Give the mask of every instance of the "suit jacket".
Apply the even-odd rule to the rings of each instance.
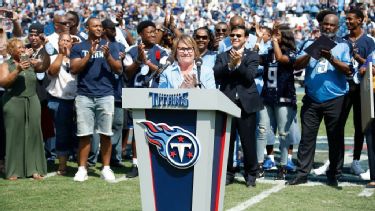
[[[241,106],[241,110],[247,113],[251,113],[256,112],[262,109],[263,105],[262,100],[257,90],[256,85],[254,79],[257,73],[257,69],[259,65],[259,56],[256,52],[245,49],[241,60],[241,64],[236,68],[232,70],[229,70],[228,65],[230,58],[229,50],[218,55],[215,63],[214,70],[215,79],[220,82],[220,90],[230,99],[234,102],[239,101],[236,98],[236,92],[238,95]]]

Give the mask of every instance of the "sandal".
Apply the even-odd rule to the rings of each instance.
[[[67,174],[67,171],[64,169],[60,169],[58,170],[57,171],[57,175],[63,176]]]
[[[366,185],[366,188],[375,188],[375,181],[372,181],[370,182]]]
[[[7,180],[14,181],[18,179],[18,177],[16,176],[12,176],[6,179],[9,179]]]
[[[36,180],[43,180],[43,176],[42,176],[37,173],[36,173],[32,175],[33,179]]]

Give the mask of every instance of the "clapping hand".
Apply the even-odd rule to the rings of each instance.
[[[105,59],[106,58],[108,58],[109,54],[110,56],[109,49],[109,42],[108,42],[100,48],[102,49]]]
[[[125,58],[126,54],[123,52],[119,52],[119,59],[122,60]]]
[[[255,28],[256,32],[256,36],[259,38],[263,38],[263,34],[264,35],[261,29],[260,28],[259,23],[256,23],[255,21],[255,17],[254,19]]]
[[[17,66],[17,70],[20,71],[20,72],[29,68],[31,64],[29,60],[23,60],[25,61],[20,61]]]
[[[187,74],[188,75],[184,75],[184,80],[181,85],[180,88],[195,88],[197,85],[197,78],[195,74],[191,75]]]
[[[141,42],[138,46],[138,55],[137,60],[142,63],[144,63],[148,60],[147,59],[146,55],[144,51],[145,45],[142,43]]]
[[[230,60],[229,65],[231,69],[235,68],[236,66],[240,64],[242,56],[240,53],[232,49],[229,53],[230,53]]]
[[[27,57],[31,57],[33,55],[34,51],[32,48],[28,48],[27,50],[26,48],[25,54],[29,56]]]
[[[96,50],[98,45],[99,45],[99,39],[95,39],[97,40],[92,40],[91,43],[91,47],[89,52],[91,55],[95,53]]]

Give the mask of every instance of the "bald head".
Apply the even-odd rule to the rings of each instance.
[[[335,35],[338,29],[338,26],[339,20],[337,16],[333,14],[329,14],[324,17],[322,25],[322,34],[327,36],[331,38],[333,38]]]
[[[339,18],[334,14],[328,14],[324,17],[323,22],[323,23],[326,22],[335,23],[337,26],[339,22]]]
[[[245,26],[245,22],[243,18],[240,16],[237,15],[233,16],[230,20],[230,27],[232,28],[236,26]]]
[[[59,34],[63,32],[68,32],[70,29],[70,23],[66,16],[62,15],[55,15],[53,19],[55,32]]]

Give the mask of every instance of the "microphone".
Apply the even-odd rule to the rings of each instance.
[[[200,89],[201,88],[201,84],[202,86],[200,79],[201,71],[201,67],[203,62],[201,58],[199,58],[201,57],[197,58],[195,62],[197,69],[197,87],[198,85]]]
[[[161,73],[171,65],[174,61],[173,57],[171,56],[170,55],[167,59],[165,64],[164,65],[160,64],[159,63],[158,68],[157,70],[152,72],[149,77],[145,80],[143,84],[144,86],[148,86],[149,83],[152,79],[157,78],[161,75]]]

